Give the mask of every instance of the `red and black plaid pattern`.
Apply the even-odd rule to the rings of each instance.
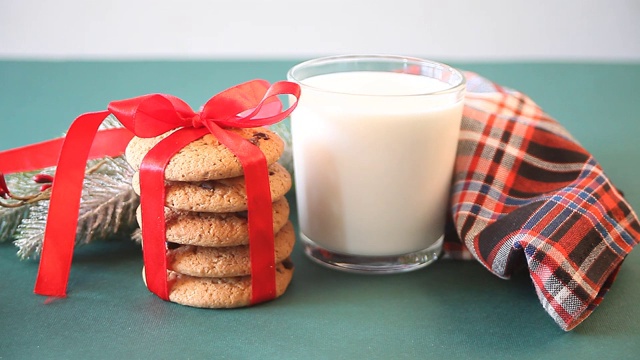
[[[507,278],[517,269],[527,266],[542,306],[564,330],[570,330],[587,317],[601,301],[614,279],[624,258],[640,240],[640,225],[634,212],[605,175],[602,169],[590,154],[578,144],[564,128],[546,114],[524,94],[503,88],[473,73],[467,73],[468,89],[461,129],[451,200],[452,219],[450,236],[444,246],[447,257],[462,259],[476,259],[497,276]]]

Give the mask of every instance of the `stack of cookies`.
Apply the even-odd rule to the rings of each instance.
[[[170,281],[169,301],[195,307],[218,308],[242,307],[250,304],[251,292],[247,200],[242,166],[236,156],[212,135],[208,134],[188,145],[171,158],[165,171],[166,202],[165,207],[168,277]],[[257,146],[265,155],[269,168],[269,176],[273,209],[273,227],[275,236],[276,296],[282,296],[292,278],[293,266],[289,257],[294,246],[295,236],[289,217],[289,205],[284,195],[291,187],[291,176],[283,166],[277,163],[284,150],[284,143],[279,136],[265,128],[229,129]],[[139,170],[142,160],[149,150],[170,133],[153,138],[133,138],[126,150],[126,158],[135,170]],[[137,171],[132,180],[132,185],[136,193],[140,195],[139,175]],[[138,208],[138,221],[141,225],[141,214]]]

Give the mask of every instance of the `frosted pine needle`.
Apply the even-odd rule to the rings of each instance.
[[[136,227],[135,212],[139,202],[138,197],[133,191],[129,183],[134,172],[122,156],[114,159],[107,158],[101,166],[94,172],[86,175],[84,182],[79,214],[76,240],[76,244],[83,244],[120,235],[129,235]],[[15,245],[19,247],[18,255],[22,258],[34,257],[40,253],[44,236],[47,214],[49,207],[49,201],[43,201],[31,207],[29,216],[18,226]]]
[[[101,160],[90,161],[87,165],[88,172],[84,179],[77,229],[76,244],[85,244],[95,240],[101,240],[122,235],[127,237],[136,229],[135,212],[139,203],[138,196],[133,192],[130,183],[134,171],[122,156],[115,158],[105,158]],[[40,255],[49,207],[49,201],[45,200],[15,209],[15,214],[10,214],[8,209],[2,209],[0,216],[0,229],[3,240],[7,238],[15,231],[15,245],[19,248],[18,255],[23,259]],[[28,184],[33,187],[24,191],[28,193],[32,193],[39,188],[39,184],[34,184],[31,178],[35,173],[29,173],[15,174],[11,179],[10,189],[18,191],[19,187]],[[115,117],[109,116],[102,124],[101,129],[122,127]],[[53,168],[46,173],[53,174]]]
[[[0,207],[0,242],[6,241],[11,239],[21,221],[28,216],[30,209],[33,205],[32,204],[22,206],[13,208],[5,207]],[[23,172],[25,173],[10,174],[5,176],[7,184],[12,193],[17,195],[24,196],[36,193],[38,193],[40,185],[35,183],[30,179],[38,172]],[[51,169],[42,172],[51,174]],[[14,201],[7,200],[8,204]]]

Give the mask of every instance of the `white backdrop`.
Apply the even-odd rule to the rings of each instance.
[[[450,60],[568,60],[591,61],[640,61],[640,0],[532,0],[520,1],[498,0],[251,0],[54,0],[0,0],[0,58],[180,59],[187,58],[303,58],[323,55],[353,53],[390,53]]]

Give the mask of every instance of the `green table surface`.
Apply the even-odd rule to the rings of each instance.
[[[348,274],[320,267],[307,259],[298,244],[292,256],[297,269],[287,293],[276,301],[249,308],[230,310],[209,310],[190,308],[162,301],[147,291],[141,279],[142,257],[140,247],[128,239],[87,245],[76,249],[67,298],[45,304],[45,298],[32,293],[38,262],[18,260],[15,247],[8,241],[0,242],[0,359],[138,358],[181,359],[219,358],[242,359],[374,359],[432,358],[605,359],[640,358],[640,252],[629,254],[614,285],[603,302],[587,320],[571,332],[563,332],[544,311],[525,272],[509,280],[499,279],[475,262],[439,261],[422,270],[400,275],[374,276]],[[196,108],[214,94],[234,84],[254,78],[281,80],[294,61],[98,62],[52,62],[0,61],[0,150],[60,136],[79,113],[104,109],[109,101],[154,92],[168,93],[181,97]],[[640,209],[639,166],[640,102],[637,87],[640,82],[640,64],[498,63],[455,63],[451,64],[481,74],[502,84],[526,93],[569,130],[596,157],[616,186],[623,190],[632,207]]]

